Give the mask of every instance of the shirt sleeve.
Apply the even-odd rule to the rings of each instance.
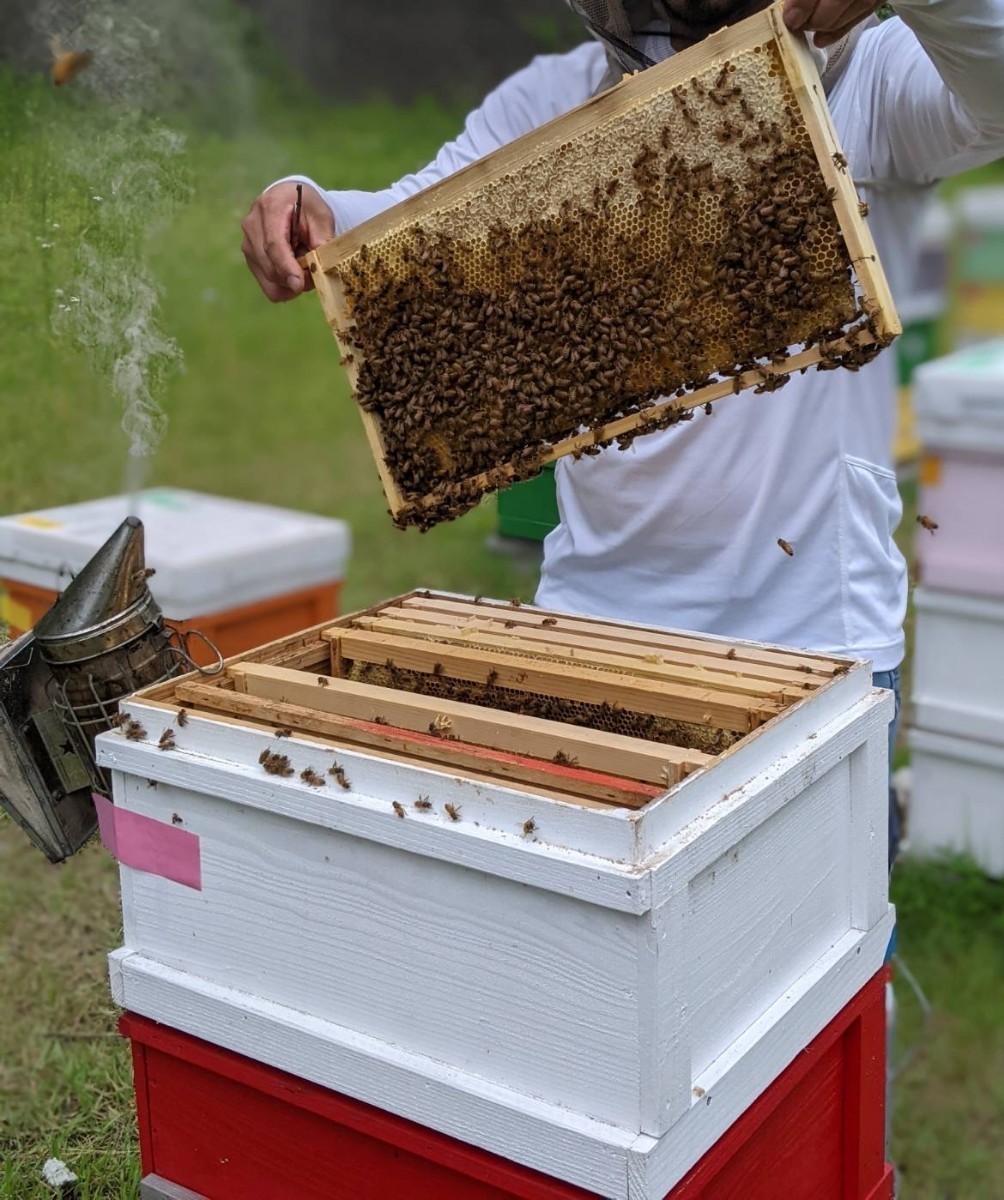
[[[598,43],[587,43],[566,54],[537,56],[528,66],[507,79],[485,99],[481,106],[469,115],[459,136],[444,146],[430,165],[380,191],[326,190],[308,176],[290,175],[275,183],[295,181],[311,185],[325,198],[334,215],[336,231],[340,234],[374,216],[586,101],[595,91],[606,72],[606,57]]]
[[[867,142],[859,162],[868,163],[863,174],[872,182],[893,181],[927,184],[1004,156],[1004,0],[896,0],[897,19],[888,20],[861,36],[843,85],[856,89],[858,138]]]

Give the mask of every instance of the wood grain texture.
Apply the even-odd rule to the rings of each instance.
[[[490,680],[498,686],[597,705],[617,701],[622,708],[738,732],[750,732],[778,712],[778,703],[765,699],[751,698],[704,686],[659,682],[616,672],[590,673],[557,663],[511,655],[443,645],[430,646],[425,640],[338,629],[325,631],[345,659],[484,684]]]
[[[297,705],[321,712],[388,721],[405,729],[425,731],[440,718],[450,721],[449,731],[463,741],[550,758],[560,752],[578,760],[583,766],[670,786],[691,772],[709,764],[713,757],[698,751],[496,710],[486,710],[478,706],[339,678],[312,677],[280,667],[243,663],[232,669],[244,695],[272,699],[279,705],[275,711],[281,714],[283,705]],[[190,685],[179,692],[207,704],[211,702],[204,689],[194,690]]]

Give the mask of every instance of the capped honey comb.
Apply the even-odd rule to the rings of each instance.
[[[426,528],[468,510],[486,492],[532,475],[558,456],[587,454],[692,417],[695,409],[742,390],[773,391],[803,367],[858,369],[900,332],[892,301],[826,108],[816,69],[802,40],[786,31],[777,5],[622,83],[618,87],[309,254],[318,293],[342,350],[394,521]]]

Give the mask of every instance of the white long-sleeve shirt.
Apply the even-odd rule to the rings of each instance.
[[[784,391],[764,396],[745,394],[715,404],[713,414],[637,439],[630,448],[558,463],[556,473],[560,525],[547,537],[537,603],[556,608],[872,659],[875,671],[890,670],[902,660],[907,567],[892,538],[902,513],[891,456],[895,410],[894,356],[888,351],[858,373],[835,371],[794,376]],[[922,212],[931,183],[1004,154],[1004,0],[901,0],[897,18],[863,31],[827,98],[858,191],[870,207],[869,223],[895,297],[908,296]],[[424,169],[379,192],[323,191],[341,233],[591,97],[607,68],[603,48],[593,41],[563,55],[540,56],[497,88],[467,120],[464,131]],[[793,545],[793,558],[777,547],[779,537]]]

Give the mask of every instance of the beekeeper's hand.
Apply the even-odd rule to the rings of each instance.
[[[871,16],[878,6],[875,0],[786,0],[784,11],[785,22],[790,29],[815,34],[814,43],[821,48],[831,45],[847,34],[860,22]]]
[[[311,276],[297,263],[297,255],[315,248],[335,235],[334,219],[328,204],[313,186],[303,183],[298,230],[293,229],[297,187],[296,182],[283,182],[268,189],[255,200],[242,224],[243,237],[242,250],[249,268],[267,298],[274,302],[285,302],[312,288]]]

